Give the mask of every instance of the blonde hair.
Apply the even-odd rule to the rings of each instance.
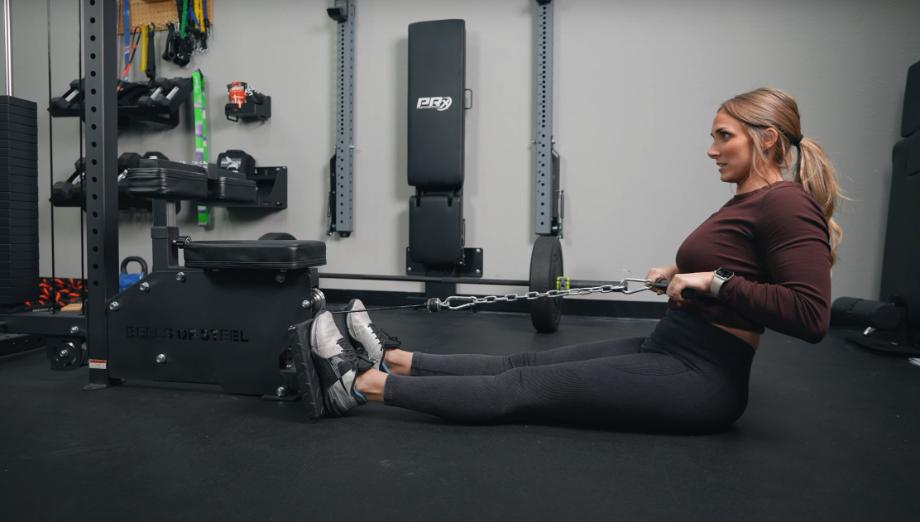
[[[835,171],[822,147],[815,141],[802,135],[800,117],[796,101],[784,91],[773,88],[760,88],[736,96],[724,102],[719,109],[744,124],[752,143],[752,175],[764,176],[765,168],[769,162],[783,170],[789,170],[793,147],[798,148],[798,158],[793,175],[793,180],[801,185],[819,205],[827,222],[829,231],[832,263],[836,260],[837,249],[842,239],[843,231],[833,218],[835,207],[842,196]],[[773,149],[763,150],[767,131],[772,128],[779,136]]]

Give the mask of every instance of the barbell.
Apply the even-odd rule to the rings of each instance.
[[[426,308],[430,311],[467,309],[477,305],[526,299],[530,301],[530,315],[533,326],[538,332],[549,333],[557,331],[562,314],[563,295],[581,295],[598,292],[618,292],[628,294],[654,289],[665,290],[668,284],[666,280],[651,282],[644,279],[628,279],[612,281],[599,281],[572,279],[564,275],[564,265],[561,244],[557,236],[539,236],[533,246],[528,280],[491,279],[464,277],[400,276],[357,274],[319,273],[319,277],[329,279],[377,280],[392,281],[427,282],[454,284],[471,284],[528,287],[529,293],[522,295],[512,294],[482,297],[466,296],[453,296],[446,299],[430,298],[426,303],[410,307]],[[644,283],[636,289],[629,289],[629,282]],[[683,293],[685,298],[693,297],[693,291],[686,289]]]
[[[530,279],[529,288],[531,292],[545,293],[553,290],[562,293],[574,288],[592,291],[577,292],[576,296],[596,292],[616,292],[631,294],[651,289],[666,290],[669,284],[668,280],[649,281],[645,279],[628,278],[616,281],[600,281],[571,279],[563,275],[564,268],[561,244],[556,236],[539,236],[533,246],[530,264]],[[532,324],[537,331],[544,333],[557,332],[562,313],[563,299],[553,295],[531,300],[530,313]],[[686,288],[681,294],[686,298],[695,297],[695,292]],[[629,289],[629,282],[644,283],[636,289]]]

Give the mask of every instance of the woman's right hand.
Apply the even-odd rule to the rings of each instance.
[[[668,265],[670,266],[653,267],[648,270],[646,277],[649,281],[656,282],[662,279],[671,280],[678,272],[678,267],[675,265]],[[665,294],[667,290],[659,289],[653,287],[652,291],[659,295]]]

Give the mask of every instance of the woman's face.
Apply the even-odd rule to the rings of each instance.
[[[714,119],[710,135],[714,139],[706,154],[716,162],[720,174],[720,178],[722,182],[741,184],[749,177],[752,165],[752,143],[750,138],[739,121],[722,111],[718,111]]]

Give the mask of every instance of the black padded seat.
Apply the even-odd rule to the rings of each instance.
[[[295,270],[326,265],[325,242],[310,240],[224,240],[222,241],[188,241],[184,247],[184,258],[186,267],[213,269],[219,268],[234,269],[278,269]]]

